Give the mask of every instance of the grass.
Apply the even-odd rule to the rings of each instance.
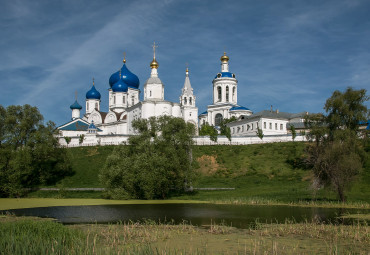
[[[65,226],[49,220],[34,218],[29,219],[20,217],[6,216],[0,218],[0,250],[6,254],[322,254],[367,254],[370,241],[370,227],[364,223],[358,221],[350,225],[321,224],[316,222],[296,223],[288,220],[283,224],[265,224],[257,221],[247,229],[237,229],[230,226],[212,224],[208,226],[197,227],[185,223],[177,225],[170,223],[156,223],[152,221],[119,223],[107,225],[69,225]]]
[[[330,189],[322,189],[318,191],[311,189],[312,172],[304,167],[302,160],[304,153],[305,142],[288,142],[284,143],[258,144],[241,146],[193,146],[194,165],[197,175],[193,183],[193,187],[227,187],[235,188],[235,190],[219,191],[200,191],[178,196],[173,196],[172,199],[187,200],[196,200],[226,203],[254,203],[295,204],[302,205],[307,204],[325,206],[342,206],[343,204],[337,201],[337,194]],[[38,191],[30,193],[28,197],[79,198],[103,198],[103,192],[66,191],[62,188],[87,187],[93,188],[101,186],[98,175],[106,160],[113,150],[115,146],[99,146],[93,147],[68,148],[72,159],[75,175],[69,177],[52,187],[60,187],[62,191]],[[347,193],[348,203],[353,207],[369,207],[370,201],[370,152],[368,152],[369,157],[361,174]]]

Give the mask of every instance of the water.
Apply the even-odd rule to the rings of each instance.
[[[155,221],[181,223],[184,221],[198,226],[222,223],[240,228],[246,228],[254,224],[257,220],[262,223],[273,223],[277,222],[282,223],[287,219],[293,220],[299,222],[316,220],[328,223],[346,223],[339,220],[337,217],[344,214],[365,213],[369,213],[370,210],[349,209],[327,208],[295,207],[286,206],[230,205],[202,204],[143,204],[139,205],[109,205],[87,206],[73,206],[51,207],[21,209],[9,210],[7,211],[18,216],[33,216],[54,218],[58,221],[67,224],[90,223],[114,223],[120,221],[139,221],[145,219],[150,219]],[[6,212],[0,210],[0,214]]]

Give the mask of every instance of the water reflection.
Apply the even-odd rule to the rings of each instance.
[[[140,205],[110,205],[88,206],[75,206],[53,207],[36,208],[9,210],[9,212],[19,216],[33,216],[54,218],[61,222],[66,224],[85,223],[109,223],[121,221],[136,221],[145,219],[149,219],[162,222],[174,221],[174,223],[180,223],[184,221],[196,225],[208,225],[212,223],[223,223],[240,228],[245,228],[258,221],[262,223],[283,223],[287,219],[298,222],[311,221],[313,220],[333,223],[338,222],[337,216],[349,213],[358,213],[359,210],[355,209],[312,208],[308,207],[275,206],[241,205],[226,205],[204,204],[144,204]],[[369,213],[370,210],[361,210],[361,213]],[[0,211],[0,213],[5,213],[5,211]]]

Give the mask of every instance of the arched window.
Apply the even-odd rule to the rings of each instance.
[[[135,101],[135,97],[133,95],[132,97],[132,105],[134,105]]]
[[[188,104],[187,103],[187,99],[188,98],[184,97],[184,105]]]
[[[192,105],[192,97],[189,97],[189,104]]]
[[[99,110],[98,107],[98,103],[96,101],[95,105],[95,109]]]
[[[223,119],[223,118],[222,114],[218,113],[217,115],[216,113],[215,120],[215,126],[219,126],[221,123]]]
[[[226,101],[229,102],[229,86],[227,86],[226,89]]]
[[[116,104],[116,97],[114,95],[113,99],[113,103]]]
[[[152,95],[152,91],[150,89],[150,98]]]
[[[234,86],[233,89],[232,95],[233,101],[236,101],[235,96],[236,89]]]
[[[219,86],[217,87],[218,95],[218,101],[220,102],[222,100],[222,96],[221,87]]]
[[[123,96],[123,104],[125,104],[125,96]]]

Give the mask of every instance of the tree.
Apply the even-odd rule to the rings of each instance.
[[[211,141],[216,142],[217,142],[217,138],[218,134],[217,130],[212,126],[207,123],[206,123],[202,125],[199,131],[199,135],[202,136],[209,136]]]
[[[64,137],[65,141],[66,141],[67,145],[71,142],[71,137]]]
[[[231,132],[230,127],[226,126],[228,125],[225,125],[229,123],[237,120],[235,116],[230,117],[232,118],[227,119],[227,118],[222,120],[220,124],[220,135],[224,135],[229,139],[227,140],[231,141]]]
[[[45,126],[43,123],[43,117],[36,107],[31,107],[30,105],[18,106],[11,105],[6,108],[0,107],[0,174],[0,196],[20,196],[24,194],[24,188],[29,188],[36,187],[41,184],[52,184],[63,178],[63,177],[72,173],[70,162],[65,149],[59,148],[57,140],[55,136],[55,124],[49,121]]]
[[[292,140],[294,141],[296,137],[297,133],[296,134],[296,130],[294,126],[295,125],[290,125],[290,129],[292,136]]]
[[[369,116],[369,112],[364,102],[370,99],[366,94],[366,89],[354,90],[350,87],[344,92],[335,91],[331,97],[327,100],[324,109],[328,115],[318,114],[311,115],[306,118],[305,125],[310,131],[307,136],[312,143],[307,146],[307,164],[312,167],[315,178],[314,182],[326,186],[333,187],[336,191],[340,200],[345,201],[345,191],[350,187],[351,183],[359,173],[364,162],[365,154],[363,147],[363,141],[360,140],[358,134],[358,125],[360,121],[366,120]]]
[[[79,137],[79,144],[81,145],[83,142],[85,137],[84,134],[81,134]]]
[[[263,131],[262,129],[258,127],[256,133],[257,136],[262,140],[264,136]]]
[[[108,157],[105,165],[100,174],[100,178],[107,190],[106,193],[109,197],[118,199],[141,198],[139,199],[167,198],[171,190],[180,192],[185,190],[191,182],[193,175],[192,166],[192,152],[191,148],[193,143],[192,138],[195,132],[195,128],[193,124],[187,123],[181,118],[175,118],[167,116],[163,116],[158,118],[142,119],[133,121],[132,125],[138,134],[129,138],[127,145],[117,146],[112,154]]]

